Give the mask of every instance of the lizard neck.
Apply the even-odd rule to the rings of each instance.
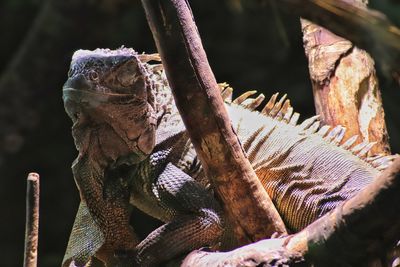
[[[164,71],[163,69],[155,69],[152,65],[145,63],[144,66],[147,72],[147,80],[150,85],[152,97],[154,100],[154,106],[156,114],[157,121],[156,138],[156,145],[160,144],[167,139],[176,134],[185,130],[181,117],[177,108],[175,104],[173,96]]]

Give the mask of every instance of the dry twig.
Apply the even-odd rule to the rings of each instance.
[[[36,173],[29,173],[27,180],[26,206],[26,217],[25,240],[24,267],[37,267],[38,243],[39,217],[39,197],[40,193],[39,186],[39,175]]]

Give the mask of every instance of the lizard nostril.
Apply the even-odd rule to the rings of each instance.
[[[64,89],[68,89],[71,88],[77,90],[90,90],[90,86],[86,79],[84,75],[81,74],[68,78],[63,87]]]

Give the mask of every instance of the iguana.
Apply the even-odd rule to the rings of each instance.
[[[105,262],[107,266],[151,266],[168,260],[184,252],[206,246],[219,245],[229,238],[229,225],[208,183],[176,107],[161,64],[150,64],[151,61],[159,61],[158,55],[139,54],[127,47],[115,50],[97,49],[93,51],[79,50],[73,55],[68,78],[63,88],[63,98],[66,111],[73,122],[72,133],[79,154],[72,167],[74,178],[80,191],[81,201],[62,266],[73,264],[80,266],[89,265],[93,256]],[[321,126],[317,115],[298,124],[299,114],[294,112],[285,95],[277,102],[277,94],[273,95],[261,112],[255,110],[265,97],[249,98],[254,92],[247,93],[231,102],[232,88],[223,85],[222,92],[232,124],[254,169],[289,229],[298,231],[351,197],[372,181],[392,160],[394,156],[384,156],[366,157],[372,143],[362,143],[354,146],[357,136],[342,143],[345,128],[338,126],[332,129],[328,126]],[[139,241],[129,223],[131,205],[166,223],[151,233],[143,241]]]

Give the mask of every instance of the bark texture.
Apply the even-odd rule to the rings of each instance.
[[[366,51],[354,47],[352,43],[315,24],[303,19],[301,23],[305,50],[309,63],[310,76],[312,83],[316,113],[320,114],[324,123],[332,126],[341,125],[346,128],[345,140],[355,135],[359,135],[359,141],[376,142],[370,153],[374,154],[390,154],[390,150],[381,96],[373,60]]]
[[[374,59],[379,60],[380,65],[385,72],[392,74],[394,78],[398,79],[400,71],[400,29],[390,23],[384,15],[376,11],[367,9],[362,2],[355,3],[355,0],[305,0],[285,0],[276,2],[284,9],[290,10],[311,21],[322,26],[354,43],[358,47],[364,49],[370,53]]]
[[[224,204],[225,210],[235,225],[236,232],[242,244],[271,236],[274,232],[285,233],[285,227],[271,200],[266,193],[246,157],[236,135],[233,131],[217,84],[206,57],[194,19],[187,1],[181,0],[162,1],[158,0],[141,0],[146,12],[147,18],[163,62],[169,82],[173,91],[176,103],[192,141],[206,173],[212,182],[218,195]]]
[[[39,192],[40,194],[39,185],[39,175],[36,173],[29,173],[27,180],[26,206],[26,217],[25,240],[24,267],[37,267],[38,245],[39,218]]]

